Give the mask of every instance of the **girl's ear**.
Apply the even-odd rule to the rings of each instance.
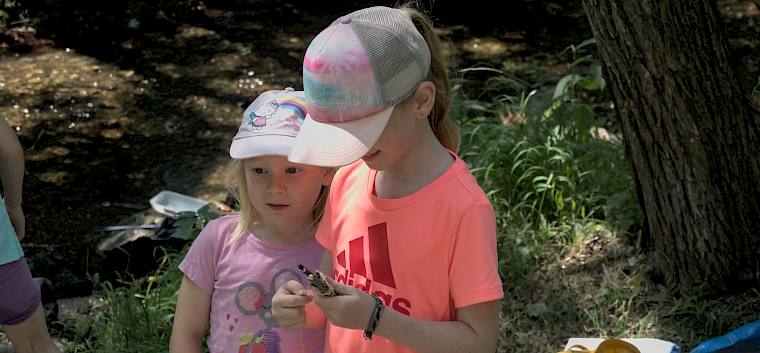
[[[324,170],[324,174],[322,180],[322,184],[325,186],[329,186],[331,183],[334,176],[337,171],[337,168],[331,168],[325,167]]]
[[[429,81],[423,81],[416,90],[413,98],[415,114],[418,119],[427,119],[429,116],[435,104],[436,85]]]

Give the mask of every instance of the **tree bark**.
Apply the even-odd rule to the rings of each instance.
[[[760,114],[741,90],[731,63],[726,33],[714,0],[583,0],[584,9],[589,19],[605,69],[605,73],[620,120],[627,154],[633,170],[653,249],[650,257],[658,274],[662,275],[671,288],[691,290],[699,286],[708,291],[718,291],[759,284],[760,277]]]

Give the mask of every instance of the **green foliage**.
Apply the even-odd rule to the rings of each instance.
[[[759,76],[757,82],[751,91],[750,96],[751,98],[753,103],[760,109],[760,78]]]
[[[167,352],[179,288],[184,275],[177,268],[184,257],[190,244],[181,251],[177,252],[160,248],[164,253],[155,271],[144,278],[130,282],[120,280],[120,286],[115,286],[109,282],[100,282],[97,275],[92,278],[97,295],[103,302],[105,310],[93,310],[86,315],[61,322],[64,337],[73,343],[70,352]],[[171,237],[190,241],[194,240],[209,221],[219,217],[220,213],[207,204],[196,212],[181,212],[177,214]]]
[[[587,243],[574,246],[568,253],[581,252],[569,262],[567,258],[555,258],[541,266],[542,271],[534,278],[508,283],[507,297],[503,303],[503,321],[499,352],[558,352],[569,337],[648,337],[666,340],[679,344],[684,351],[688,351],[701,341],[724,334],[742,324],[760,319],[760,293],[756,290],[720,297],[707,297],[698,293],[685,293],[680,296],[673,296],[662,287],[652,283],[647,276],[646,258],[633,247],[624,245],[615,238],[596,239],[602,246],[592,253],[583,253]]]
[[[73,352],[167,352],[178,292],[183,275],[177,268],[184,255],[185,251],[178,253],[167,252],[162,258],[155,272],[143,279],[129,283],[123,282],[126,286],[116,287],[110,282],[98,282],[97,278],[93,279],[99,296],[104,302],[102,309],[94,309],[87,315],[77,318],[62,321],[64,337],[75,344],[68,349]]]
[[[466,69],[454,85],[458,88],[477,87],[477,94],[456,100],[451,114],[462,126],[462,157],[466,160],[494,206],[497,218],[499,269],[506,291],[501,314],[499,352],[558,352],[569,337],[651,337],[669,340],[689,349],[702,340],[719,335],[746,322],[757,320],[760,301],[756,291],[719,298],[708,298],[696,293],[676,298],[649,281],[646,256],[628,242],[627,235],[636,234],[642,221],[631,174],[620,138],[600,138],[593,133],[601,106],[609,104],[604,92],[605,84],[599,62],[587,51],[593,48],[593,39],[567,49],[572,58],[565,75],[557,78],[551,85],[532,85],[517,77],[506,66],[501,69],[479,67]]]
[[[16,0],[0,0],[0,34],[4,30],[8,28],[12,27],[12,24],[21,24],[27,21],[22,20],[28,16],[26,9],[22,6],[20,1]]]
[[[211,204],[207,204],[196,212],[179,212],[174,223],[175,230],[171,233],[171,237],[186,240],[194,240],[207,223],[212,220],[219,217],[220,213],[212,209],[211,208]]]
[[[532,87],[509,75],[508,71],[489,68],[471,68],[462,71],[463,77],[475,73],[488,73],[494,76],[488,78],[481,96],[488,96],[491,101],[461,99],[456,102],[452,113],[462,124],[462,156],[468,163],[495,208],[500,236],[499,247],[502,277],[513,279],[530,275],[531,270],[554,253],[582,238],[573,229],[588,227],[601,223],[617,227],[622,233],[641,223],[641,216],[636,202],[631,174],[620,141],[595,139],[592,129],[596,123],[593,102],[601,100],[598,95],[605,86],[600,65],[589,55],[583,55],[568,65],[569,72],[552,87]],[[586,41],[572,50],[576,54],[593,42]],[[460,79],[458,85],[468,84],[467,79]]]

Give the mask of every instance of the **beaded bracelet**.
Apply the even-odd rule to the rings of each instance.
[[[375,304],[372,312],[367,326],[364,331],[364,338],[367,340],[371,340],[380,318],[380,314],[385,307],[380,298],[373,294],[373,298],[375,299]]]

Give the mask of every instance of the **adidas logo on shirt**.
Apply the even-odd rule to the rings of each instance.
[[[354,239],[349,242],[348,248],[338,253],[336,259],[341,268],[335,267],[335,277],[336,281],[353,286],[361,290],[375,294],[384,301],[385,305],[403,314],[410,315],[411,303],[407,298],[394,298],[391,293],[397,289],[389,254],[388,245],[387,228],[386,223],[381,223],[368,228],[367,236],[361,236]],[[368,255],[365,260],[365,248],[368,248]],[[386,291],[380,290],[381,287]],[[392,288],[387,289],[382,287]]]

